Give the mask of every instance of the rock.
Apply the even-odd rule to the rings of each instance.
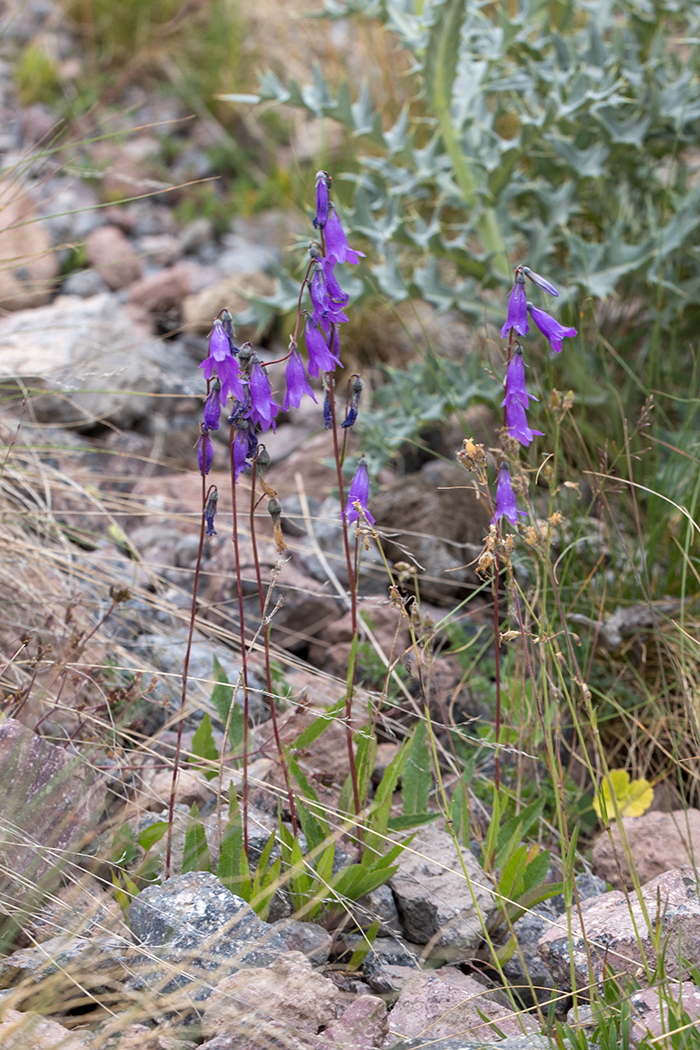
[[[686,811],[680,810],[669,812],[650,811],[638,817],[623,817],[622,821],[639,881],[644,883],[664,872],[692,863],[700,851],[700,810],[690,808]],[[612,844],[607,831],[600,833],[594,840],[592,858],[596,874],[617,889],[622,889],[618,865],[621,870],[625,885],[629,888],[633,886],[617,823],[613,822],[611,826]]]
[[[554,981],[550,972],[542,960],[537,949],[538,940],[548,931],[556,920],[558,914],[544,903],[531,909],[512,925],[518,947],[512,956],[502,967],[509,985],[526,1006],[533,1006],[535,1002],[546,1003],[551,999]]]
[[[311,922],[292,920],[283,920],[275,924],[275,928],[290,949],[301,953],[308,958],[311,964],[317,967],[324,966],[328,960],[333,942],[331,935],[319,925]]]
[[[95,886],[93,881],[88,882],[84,880],[63,887],[54,894],[24,928],[33,943],[41,943],[56,936],[69,934],[73,936],[91,936],[108,933],[128,938],[129,932],[113,894],[105,892]]]
[[[155,316],[172,315],[180,316],[183,300],[191,291],[191,267],[189,263],[181,262],[135,281],[129,288],[130,301],[143,309],[148,313]]]
[[[388,995],[399,991],[410,977],[421,967],[423,946],[405,941],[398,937],[376,938],[362,965],[362,972],[370,988],[379,995]],[[358,936],[357,943],[353,941],[347,947],[356,947],[360,940]]]
[[[265,296],[273,294],[275,287],[274,280],[261,270],[253,273],[241,274],[221,280],[212,286],[195,295],[188,295],[183,304],[183,320],[186,327],[206,334],[211,330],[213,321],[224,307],[228,308],[233,315],[244,313],[248,306],[245,293]],[[250,325],[239,325],[236,329],[238,342],[251,341],[255,338],[255,327]]]
[[[200,1001],[208,998],[214,985],[220,988],[223,978],[236,973],[241,967],[256,968],[270,964],[287,952],[286,944],[273,927],[261,921],[246,902],[230,893],[213,874],[205,872],[191,872],[169,878],[162,886],[152,886],[142,891],[129,908],[129,919],[132,933],[153,960],[149,970],[145,956],[139,969],[138,987],[148,986],[150,995],[155,988],[161,994],[166,994],[184,986],[188,986],[188,997]]]
[[[405,936],[410,941],[429,945],[428,954],[440,958],[466,957],[470,951],[477,947],[483,936],[483,925],[488,922],[494,911],[494,899],[488,878],[468,849],[462,848],[462,858],[471,887],[467,884],[460,859],[451,836],[433,825],[420,828],[410,846],[405,849],[398,860],[399,870],[388,883],[394,893]]]
[[[210,786],[203,776],[194,775],[183,769],[179,769],[175,795],[176,801],[190,807],[195,802],[200,810],[212,796],[214,785]],[[173,776],[171,770],[165,770],[156,774],[149,786],[149,809],[159,809],[163,803],[169,805]]]
[[[274,961],[268,967],[243,970],[218,980],[203,1008],[202,1034],[209,1037],[246,1032],[249,1039],[254,1035],[257,1045],[264,1048],[268,1034],[273,1039],[281,1024],[292,1037],[315,1036],[321,1026],[326,1026],[336,1018],[338,991],[330,980],[314,972],[308,959],[300,953],[292,951]]]
[[[398,1042],[392,1046],[390,1050],[419,1050],[424,1047],[428,1050],[493,1050],[494,1043],[481,1038],[477,1041],[457,1038],[436,1039],[419,1039]],[[552,1050],[552,1041],[548,1036],[533,1034],[511,1036],[497,1041],[496,1046],[498,1050]],[[564,1046],[569,1046],[565,1040]]]
[[[600,896],[608,892],[605,881],[588,871],[584,871],[575,878],[579,901],[590,900],[591,898]],[[566,904],[563,892],[551,898],[547,902],[548,906],[553,909],[556,915],[560,915],[564,913],[566,909]]]
[[[142,265],[132,244],[117,226],[107,225],[92,230],[85,239],[85,248],[88,261],[96,270],[110,289],[115,291],[127,287],[142,276]]]
[[[382,1046],[387,1035],[388,1027],[386,1004],[382,999],[369,995],[361,995],[351,1002],[339,1019],[328,1026],[322,1034],[319,1041],[321,1048],[347,1048],[347,1050],[368,1050]]]
[[[169,233],[152,233],[145,235],[139,239],[138,246],[139,254],[150,262],[162,267],[170,267],[179,260],[182,250],[178,237]]]
[[[0,1017],[0,1044],[4,1050],[87,1050],[92,1045],[89,1036],[71,1032],[60,1024],[36,1013],[23,1013],[11,1008],[4,1008]]]
[[[38,946],[16,951],[0,962],[0,989],[32,982],[37,985],[49,978],[53,978],[51,987],[55,996],[60,999],[59,986],[64,992],[69,988],[75,988],[76,982],[85,988],[103,987],[107,981],[117,981],[125,978],[137,958],[134,949],[121,937],[106,936],[86,937],[70,935],[50,938]]]
[[[481,585],[471,564],[481,551],[484,537],[489,531],[490,514],[477,498],[469,475],[458,464],[434,460],[428,463],[416,474],[403,477],[371,499],[369,506],[378,529],[385,533],[384,550],[389,560],[409,562],[406,550],[412,553],[418,564],[421,597],[443,603],[457,597],[464,597],[469,590]]]
[[[487,1043],[496,1043],[505,1035],[515,1036],[537,1031],[534,1022],[527,1016],[515,1017],[515,1011],[493,1001],[489,988],[451,967],[445,967],[439,970],[415,974],[406,982],[389,1017],[389,1033],[384,1047],[393,1047],[396,1041],[420,1037],[431,1040],[458,1038],[480,1040]]]
[[[583,903],[581,908],[585,932],[584,940],[579,919],[575,913],[570,917],[575,981],[583,987],[589,984],[587,943],[595,978],[600,981],[605,966],[619,974],[633,975],[642,985],[645,981],[644,960],[652,971],[657,963],[656,950],[640,904],[635,894],[630,895],[631,909],[623,891],[613,891]],[[692,867],[682,868],[662,874],[644,885],[641,891],[651,923],[662,922],[666,976],[683,979],[700,961],[700,905],[698,901],[697,881]],[[562,987],[571,989],[570,947],[566,919],[560,919],[556,927],[552,927],[539,939],[538,950],[545,964]]]
[[[335,497],[328,497],[321,506],[314,524],[315,545],[307,538],[301,538],[294,546],[295,553],[307,573],[320,582],[329,586],[329,567],[345,589],[348,585],[348,573],[339,503]],[[388,579],[385,566],[377,548],[373,543],[368,550],[363,551],[360,569],[360,591],[362,595],[380,595],[385,598],[388,587]],[[317,553],[316,547],[320,548],[322,556]],[[351,533],[351,543],[355,542]]]
[[[405,620],[396,608],[385,598],[366,598],[360,605],[360,618],[371,631],[374,638],[392,665],[409,645],[409,633],[405,626]],[[347,673],[352,639],[352,617],[350,611],[338,616],[318,631],[318,642],[309,647],[308,661],[327,671],[342,675]],[[378,686],[375,669],[368,671],[359,658],[357,669],[356,681],[369,687]],[[386,672],[381,664],[380,678],[382,687]],[[366,640],[365,627],[361,627],[361,639]]]
[[[0,269],[0,308],[4,311],[19,311],[43,305],[50,298],[58,273],[58,258],[53,250],[48,232],[39,220],[32,201],[16,181],[0,181],[0,210],[2,217],[0,228],[0,254],[2,258]]]
[[[39,422],[80,426],[106,420],[127,427],[150,412],[149,399],[129,392],[156,393],[164,385],[163,350],[160,345],[143,338],[115,296],[106,293],[83,300],[63,295],[49,306],[19,312],[0,321],[0,372],[3,376],[23,379],[31,386],[39,386],[55,392],[33,397],[33,413]]]
[[[674,1030],[668,1019],[673,1018],[682,1018],[682,1012],[686,1012],[691,1023],[691,1029],[700,1029],[700,989],[693,983],[686,981],[680,983],[671,981],[663,983],[660,987],[650,988],[632,992],[629,997],[632,1019],[631,1035],[633,1040],[640,1041],[648,1036],[661,1041],[658,1045],[673,1045],[673,1040],[668,1034]],[[669,1010],[669,1000],[678,1005],[678,1010]],[[686,1032],[693,1039],[691,1032]]]
[[[108,291],[107,285],[96,270],[79,270],[66,277],[60,288],[60,294],[68,296],[74,296],[85,299]]]
[[[18,721],[8,717],[0,726],[0,782],[3,786],[0,810],[3,831],[0,841],[0,866],[5,875],[0,875],[0,894],[3,899],[11,899],[16,913],[24,909],[30,911],[41,903],[41,897],[53,889],[63,874],[80,862],[79,851],[96,827],[105,805],[106,791],[105,784],[94,776],[89,759],[80,757],[37,736]]]
[[[41,186],[42,200],[38,205],[38,211],[55,247],[83,241],[89,232],[104,223],[103,215],[98,206],[98,198],[92,186],[78,178],[65,178],[59,175],[51,178]]]
[[[108,1030],[112,1033],[104,1037],[100,1031],[100,1037],[97,1043],[99,1050],[194,1050],[195,1042],[177,1037],[183,1032],[164,1023],[154,1029],[140,1023],[128,1024],[122,1031],[112,1031],[113,1025]]]

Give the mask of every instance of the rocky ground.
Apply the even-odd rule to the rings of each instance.
[[[272,210],[232,221],[223,232],[207,217],[178,221],[173,186],[214,174],[207,152],[215,133],[206,119],[187,120],[176,163],[164,171],[161,128],[189,115],[178,102],[134,90],[119,117],[120,136],[86,146],[68,135],[52,150],[57,114],[42,104],[19,106],[10,72],[19,49],[38,34],[49,33],[62,63],[69,61],[74,43],[49,3],[29,3],[2,36],[0,75],[0,247],[0,372],[3,376],[2,557],[0,568],[3,721],[0,726],[2,939],[0,1045],[5,1047],[250,1049],[264,1046],[369,1048],[430,1045],[441,1050],[500,1042],[504,1050],[541,1047],[549,1003],[560,1019],[571,1006],[572,973],[580,989],[601,978],[604,963],[635,977],[634,1032],[658,1034],[666,1019],[650,984],[659,940],[634,932],[662,908],[664,936],[674,941],[668,973],[691,1016],[700,1012],[691,972],[700,952],[700,910],[690,865],[700,842],[700,813],[653,813],[624,822],[643,886],[639,903],[627,903],[628,876],[605,835],[593,846],[593,870],[577,878],[579,907],[561,895],[537,905],[514,924],[519,947],[498,972],[487,949],[488,935],[501,942],[492,883],[478,862],[479,842],[459,853],[442,820],[418,830],[388,884],[347,905],[345,920],[322,925],[295,919],[288,889],[281,885],[266,923],[207,871],[181,871],[189,807],[198,805],[214,868],[221,845],[221,779],[208,779],[192,760],[193,737],[207,711],[219,751],[226,731],[212,701],[214,656],[232,684],[241,680],[241,653],[225,434],[217,434],[211,479],[220,489],[217,533],[205,543],[183,737],[185,759],[176,794],[173,877],[130,898],[112,882],[139,867],[143,851],[126,860],[114,851],[120,827],[138,834],[167,815],[201,510],[195,446],[204,390],[199,367],[213,320],[223,307],[244,314],[248,295],[272,292],[271,265],[304,229],[303,218]],[[267,445],[273,462],[266,479],[280,494],[287,551],[281,556],[261,515],[256,551],[266,585],[271,580],[272,629],[282,740],[290,747],[319,711],[342,697],[351,636],[335,475],[318,405],[283,414]],[[490,615],[481,599],[455,611],[477,582],[470,567],[488,522],[452,456],[461,439],[447,430],[440,436],[440,458],[385,469],[372,508],[390,560],[404,561],[409,550],[420,567],[422,628],[450,614],[469,640],[480,635]],[[363,555],[360,589],[364,639],[356,719],[381,697],[386,665],[403,666],[410,639],[376,550]],[[250,653],[251,844],[261,852],[275,825],[283,779],[275,750],[259,646]],[[440,654],[439,632],[430,665],[435,720],[445,727],[476,725],[489,714],[471,694],[458,659]],[[323,804],[333,808],[348,771],[343,728],[337,724],[306,747],[300,759]],[[414,665],[378,715],[377,780],[420,710]],[[251,536],[246,524],[239,534],[247,639],[261,624]],[[242,326],[238,332],[271,361],[286,344],[285,334]],[[469,339],[462,320],[421,317],[449,340]],[[362,960],[349,963],[375,919],[379,933]],[[356,846],[346,835],[340,843],[341,866],[355,860]],[[153,847],[154,874],[164,875],[165,840]],[[228,783],[241,784],[233,762],[224,768]],[[488,435],[491,420],[479,415],[473,422]],[[86,122],[84,140],[101,129]]]

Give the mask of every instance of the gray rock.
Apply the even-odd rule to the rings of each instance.
[[[214,875],[206,872],[192,872],[170,878],[161,886],[148,887],[130,904],[129,915],[131,930],[144,952],[137,985],[166,994],[187,985],[191,997],[198,1001],[206,999],[223,978],[235,973],[243,967],[266,967],[288,952],[287,945],[272,926],[261,921],[245,901],[229,892]],[[149,972],[146,954],[152,958]]]
[[[348,580],[346,557],[339,507],[337,498],[329,497],[321,505],[318,511],[318,516],[314,522],[314,533],[316,540],[328,563],[341,583],[347,588]],[[363,594],[386,594],[387,586],[386,570],[380,554],[373,544],[369,550],[363,551],[360,572],[360,586]],[[301,538],[296,548],[300,560],[307,573],[320,582],[327,583],[329,573],[313,549],[308,539]]]
[[[38,421],[79,426],[92,424],[97,420],[108,420],[125,427],[144,417],[151,409],[148,397],[134,396],[132,392],[155,393],[163,390],[164,376],[162,346],[144,338],[115,296],[105,293],[84,299],[61,295],[52,305],[18,312],[0,321],[0,372],[4,377],[18,378],[47,389],[47,394],[33,398],[33,410]]]
[[[378,918],[380,922],[377,936],[382,937],[395,937],[400,934],[401,928],[397,907],[391,888],[385,884],[375,889],[369,894],[350,905],[350,911],[355,921],[361,929],[367,929]]]
[[[606,882],[591,872],[585,871],[577,876],[575,880],[580,901],[588,900],[594,897],[600,896],[608,892]],[[566,909],[566,902],[563,894],[559,894],[549,899],[548,904],[549,908],[552,908],[556,915],[560,915],[564,913]]]
[[[606,966],[621,974],[634,975],[643,985],[645,981],[645,962],[653,972],[657,964],[655,937],[649,930],[642,906],[634,893],[627,896],[621,891],[613,891],[583,903],[581,910],[585,935],[577,915],[571,916],[571,944],[566,920],[562,918],[539,939],[538,948],[541,958],[562,987],[571,988],[571,946],[573,950],[574,975],[577,984],[589,986],[589,957],[595,978],[600,981]],[[700,963],[700,908],[696,874],[688,865],[662,874],[644,885],[641,890],[646,912],[653,926],[661,925],[666,977],[683,979]]]
[[[432,824],[419,830],[409,847],[404,850],[398,861],[399,869],[389,883],[395,897],[405,937],[417,943],[429,945],[428,954],[433,957],[446,958],[467,957],[482,939],[484,926],[494,913],[494,899],[488,878],[468,849],[463,848],[461,859],[450,835]]]
[[[275,924],[275,928],[288,946],[290,950],[298,951],[305,955],[314,966],[324,966],[328,960],[333,942],[331,935],[324,929],[315,923],[295,920],[283,920]]]
[[[510,986],[527,1006],[533,1006],[535,1001],[543,1003],[551,1000],[554,983],[552,975],[542,960],[537,949],[538,941],[556,920],[558,914],[544,903],[533,908],[516,922],[513,927],[518,946],[512,957],[503,965],[503,970]]]
[[[53,937],[43,942],[40,946],[18,950],[0,962],[0,988],[6,988],[28,980],[37,984],[59,973],[99,975],[99,984],[109,980],[121,980],[127,975],[136,958],[134,949],[121,937],[107,936],[85,937],[68,935]]]
[[[85,299],[108,291],[106,284],[97,271],[92,269],[75,271],[64,280],[60,290],[62,295],[74,296]]]
[[[423,946],[405,941],[398,937],[376,939],[362,964],[362,972],[371,990],[381,995],[392,994],[400,990],[412,974],[421,968]],[[349,947],[357,947],[361,941],[358,936]]]
[[[482,1040],[476,1041],[458,1038],[435,1039],[419,1039],[397,1042],[392,1045],[391,1050],[418,1050],[423,1047],[433,1050],[493,1050],[495,1042]],[[552,1041],[546,1036],[533,1033],[524,1035],[510,1036],[496,1042],[497,1050],[552,1050]]]

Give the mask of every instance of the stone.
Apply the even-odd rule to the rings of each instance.
[[[517,948],[509,960],[503,964],[503,971],[509,985],[526,1006],[532,1006],[537,1002],[546,1003],[551,999],[554,986],[554,979],[538,953],[537,946],[539,939],[556,922],[557,914],[546,902],[531,909],[513,924],[513,931],[517,941]],[[509,939],[505,936],[504,943]]]
[[[0,782],[3,786],[0,808],[2,831],[0,838],[0,869],[7,874],[0,875],[0,897],[12,900],[15,913],[25,908],[31,911],[41,904],[41,898],[56,886],[62,875],[80,863],[79,851],[95,830],[105,806],[106,790],[104,782],[94,776],[88,756],[80,757],[43,739],[14,719],[8,718],[0,726]]]
[[[307,957],[312,965],[317,967],[324,966],[328,960],[333,943],[333,938],[325,929],[315,923],[288,919],[275,924],[275,928],[291,950],[300,952]]]
[[[142,264],[130,241],[117,226],[107,225],[91,230],[85,238],[85,250],[88,261],[96,270],[110,289],[115,291],[127,287],[142,276]]]
[[[212,796],[214,789],[202,775],[194,775],[181,768],[178,773],[175,796],[176,801],[190,807],[194,802],[201,809]],[[149,786],[149,808],[154,809],[160,808],[163,803],[169,804],[172,787],[173,776],[171,770],[165,770],[156,774]]]
[[[644,883],[664,872],[693,862],[700,852],[700,809],[689,808],[672,812],[650,811],[638,817],[623,817],[622,821],[639,882]],[[593,842],[592,860],[596,874],[618,890],[623,889],[618,864],[625,884],[630,889],[633,885],[617,822],[612,822],[609,836],[607,831],[601,832]]]
[[[203,1007],[202,1031],[204,1035],[210,1037],[245,1031],[259,1039],[262,1047],[267,1027],[272,1024],[271,1035],[281,1023],[292,1037],[314,1036],[322,1026],[326,1026],[336,1018],[338,991],[330,980],[314,972],[308,959],[299,952],[290,951],[266,967],[243,970],[219,980]]]
[[[91,936],[108,933],[126,938],[130,935],[120,909],[112,893],[105,892],[95,885],[90,876],[83,880],[62,887],[50,897],[38,913],[23,927],[33,943],[42,943],[58,935]]]
[[[424,1047],[428,1050],[493,1050],[494,1045],[493,1041],[448,1038],[435,1040],[425,1039],[418,1039],[398,1042],[392,1046],[390,1050],[419,1050]],[[544,1035],[533,1034],[510,1036],[497,1042],[497,1050],[552,1050],[552,1042],[550,1038]],[[564,1045],[568,1046],[566,1040]]]
[[[16,181],[0,181],[0,210],[2,217],[0,232],[0,249],[3,261],[0,270],[0,308],[4,311],[19,311],[43,305],[51,296],[59,269],[58,257],[53,250],[49,233],[39,219],[32,200]]]
[[[148,397],[134,396],[133,391],[156,393],[162,390],[165,382],[162,346],[143,337],[115,296],[106,293],[85,299],[62,295],[49,306],[19,312],[0,320],[0,375],[20,379],[32,387],[43,387],[48,393],[34,395],[31,408],[38,422],[88,427],[98,421],[110,421],[121,426],[129,426],[147,415],[151,409]]]
[[[495,911],[494,898],[487,876],[478,864],[470,850],[463,848],[461,859],[450,835],[432,824],[418,830],[410,846],[406,847],[397,861],[400,870],[388,882],[395,896],[405,938],[416,943],[430,945],[427,954],[441,958],[468,957],[469,952],[477,948],[483,937],[483,928]],[[472,886],[466,884],[465,872]]]
[[[130,301],[143,309],[149,314],[158,316],[171,315],[180,316],[183,300],[191,291],[191,266],[187,263],[181,262],[152,274],[142,277],[131,285],[129,291]]]
[[[238,275],[220,280],[215,284],[196,294],[187,296],[183,303],[183,322],[188,329],[206,333],[210,331],[214,320],[223,308],[228,308],[233,315],[244,313],[248,305],[245,294],[267,296],[273,294],[275,287],[275,282],[270,276],[260,270],[252,273]],[[239,342],[255,340],[256,331],[254,325],[239,325],[235,330]]]
[[[668,1041],[672,1046],[672,1041],[668,1038],[670,1030],[669,1019],[680,1019],[684,1011],[690,1019],[692,1029],[700,1029],[700,989],[690,981],[677,982],[669,981],[657,987],[632,992],[629,997],[632,1020],[631,1033],[632,1040],[639,1041],[648,1036],[662,1041],[659,1045],[666,1046]],[[669,1001],[678,1005],[676,1009],[669,1009]]]
[[[534,1022],[527,1016],[516,1017],[515,1011],[499,1004],[492,999],[490,989],[453,967],[445,967],[439,970],[415,974],[406,982],[396,1003],[389,1016],[389,1032],[384,1047],[393,1047],[397,1041],[419,1037],[431,1040],[465,1038],[490,1043],[498,1042],[504,1036],[515,1036],[537,1031]]]
[[[370,988],[379,995],[391,995],[399,991],[413,974],[421,968],[423,946],[406,941],[398,937],[384,938],[377,937],[362,963],[362,973]],[[349,940],[348,947],[353,949],[359,945],[359,938]]]
[[[36,947],[18,950],[0,961],[0,988],[6,988],[29,982],[39,984],[49,978],[53,978],[51,987],[54,995],[59,997],[59,986],[65,991],[77,982],[85,988],[104,986],[106,981],[123,979],[129,972],[128,967],[134,964],[136,956],[133,948],[123,937],[103,936],[87,937],[69,935],[52,937]]]
[[[70,1031],[57,1022],[32,1012],[23,1013],[11,1008],[4,1008],[0,1017],[0,1046],[5,1050],[88,1050],[92,1045],[89,1036]]]
[[[350,1050],[371,1050],[376,1047],[381,1047],[386,1039],[388,1028],[387,1010],[385,1002],[376,996],[360,995],[348,1006],[339,1019],[328,1026],[319,1039],[320,1046],[325,1050],[334,1048]]]
[[[605,966],[619,974],[633,975],[643,986],[646,978],[644,961],[653,972],[657,964],[656,950],[637,894],[630,894],[630,905],[623,891],[613,891],[581,903],[584,931],[575,912],[571,918],[574,972],[577,985],[586,986],[590,984],[587,945],[595,979],[601,980]],[[640,888],[648,916],[655,926],[659,920],[662,928],[666,976],[673,978],[685,978],[700,962],[700,910],[696,877],[692,868],[686,866],[660,875]],[[571,989],[571,952],[566,919],[562,918],[539,939],[538,948],[541,958],[561,987]]]
[[[107,285],[97,271],[90,269],[76,271],[65,278],[60,288],[60,294],[68,296],[74,296],[85,299],[108,291]]]
[[[172,877],[160,886],[149,886],[133,900],[129,910],[129,920],[132,933],[152,961],[144,956],[136,979],[138,987],[164,994],[186,987],[188,997],[200,1001],[208,998],[214,986],[220,987],[222,979],[244,967],[257,968],[270,964],[288,951],[286,944],[273,927],[261,921],[246,901],[229,892],[214,875],[207,872],[191,872]]]

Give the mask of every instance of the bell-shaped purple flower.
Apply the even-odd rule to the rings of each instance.
[[[327,257],[319,260],[324,276],[329,297],[338,309],[346,306],[349,300],[349,295],[343,290],[336,277],[334,272],[335,260]]]
[[[264,431],[275,427],[274,420],[279,411],[279,407],[274,400],[267,375],[262,365],[256,362],[253,366],[250,378],[250,407],[249,418],[253,424],[259,424]]]
[[[314,323],[328,336],[330,332],[330,325],[347,322],[348,318],[342,310],[340,304],[333,301],[330,296],[325,277],[324,269],[319,266],[314,273],[310,287],[310,295],[314,308],[312,316]]]
[[[351,428],[357,420],[360,398],[364,387],[364,383],[358,374],[353,376],[350,392],[350,402],[345,420],[341,424],[341,428]]]
[[[362,251],[350,249],[339,218],[332,203],[329,203],[328,217],[325,229],[326,249],[326,257],[338,263],[349,262],[353,264],[359,263],[359,257],[365,257]]]
[[[526,411],[529,406],[529,400],[540,400],[534,396],[528,393],[525,384],[525,375],[522,351],[518,343],[509,361],[506,377],[506,393],[501,405],[506,406],[513,401],[519,402]]]
[[[326,224],[328,216],[329,198],[329,190],[331,183],[331,178],[327,171],[319,170],[316,176],[316,215],[314,219],[314,228],[323,229]]]
[[[214,525],[214,520],[219,496],[218,489],[213,485],[207,497],[204,514],[206,527],[206,535],[210,536],[217,535]]]
[[[314,402],[318,403],[313,391],[308,382],[304,365],[296,345],[295,344],[286,367],[286,391],[283,403],[283,410],[288,411],[290,407],[299,408],[304,395],[308,394]]]
[[[205,475],[209,473],[213,460],[213,446],[210,438],[207,433],[202,432],[198,440],[198,462],[200,474]]]
[[[536,325],[549,341],[551,347],[552,357],[555,353],[560,353],[562,349],[562,339],[565,337],[572,337],[576,336],[577,332],[576,328],[563,326],[554,318],[543,310],[529,303],[528,308],[531,316]]]
[[[341,364],[338,356],[332,352],[323,334],[314,324],[311,318],[307,313],[305,325],[305,338],[309,359],[308,374],[315,379],[321,371],[329,372],[334,370],[336,366]],[[337,342],[337,329],[334,336]]]
[[[221,320],[218,317],[214,322],[209,342],[209,356],[216,362],[222,361],[228,357],[231,353],[229,340]]]
[[[515,399],[505,404],[506,414],[506,421],[510,436],[516,439],[524,446],[529,446],[536,434],[542,436],[542,432],[531,429],[528,425],[525,410],[520,401]]]
[[[369,478],[366,458],[362,456],[359,461],[357,469],[350,486],[345,512],[346,520],[348,525],[360,519],[360,513],[355,506],[356,503],[360,505],[367,521],[370,525],[374,524],[374,518],[369,511],[367,506],[369,495]]]
[[[203,427],[207,432],[218,430],[221,410],[221,403],[220,396],[221,384],[217,379],[212,385],[210,392],[205,405],[203,417]]]
[[[237,482],[240,475],[245,469],[249,446],[249,435],[247,425],[247,421],[242,421],[246,424],[245,429],[236,430],[231,446],[231,452],[233,464],[235,481]]]
[[[508,465],[504,462],[500,468],[496,491],[497,502],[496,511],[493,522],[505,516],[514,527],[517,523],[518,515],[527,517],[526,512],[518,510],[514,493],[512,487]]]
[[[515,283],[510,296],[506,323],[501,330],[501,338],[505,338],[512,327],[518,335],[525,336],[529,330],[527,311],[527,299],[524,286],[525,279],[519,267],[515,275]]]
[[[329,430],[333,429],[333,403],[332,405],[330,390],[326,388],[323,406],[323,413],[324,429]]]

